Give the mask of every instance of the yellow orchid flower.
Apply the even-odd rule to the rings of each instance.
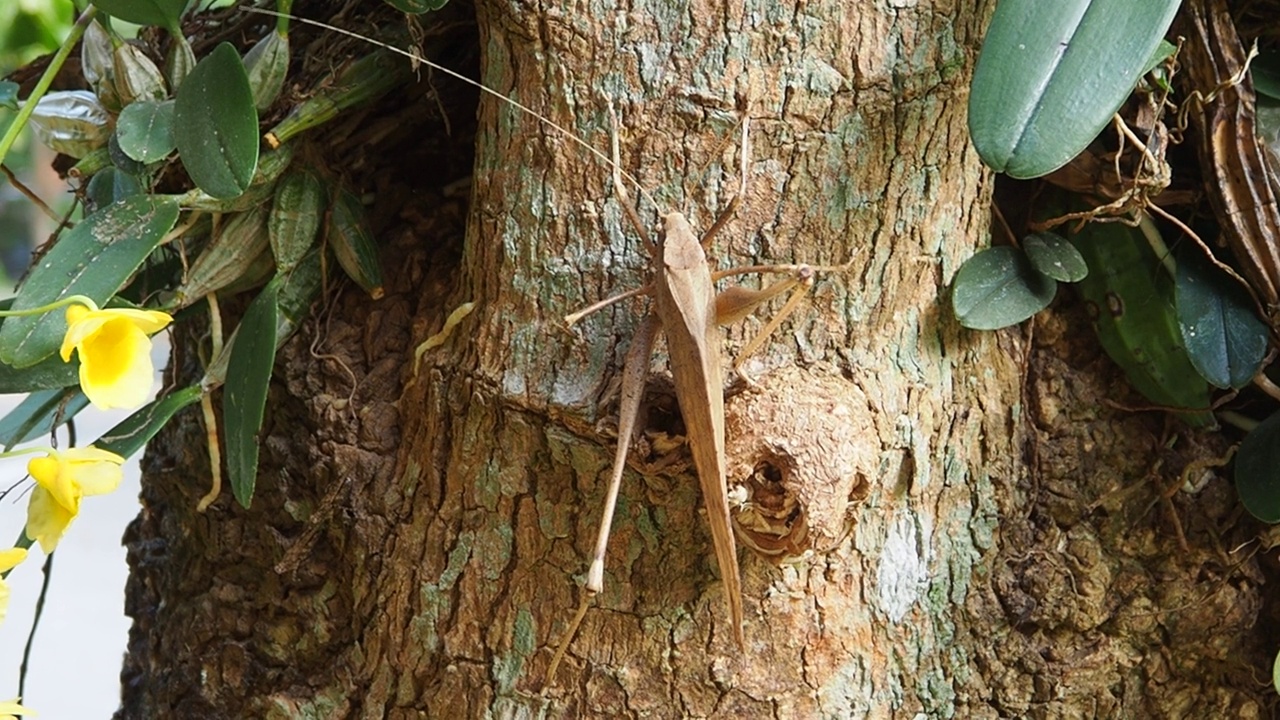
[[[81,388],[92,404],[99,409],[122,408],[132,409],[141,406],[146,400],[152,385],[154,370],[150,355],[151,343],[149,336],[163,329],[172,321],[172,316],[160,311],[132,309],[97,309],[74,303],[66,311],[68,329],[62,344],[60,354],[65,363],[70,361],[73,350],[78,353],[80,362],[79,376]]]
[[[124,458],[114,453],[90,447],[51,451],[47,456],[34,458],[28,462],[28,471],[37,484],[30,497],[26,533],[28,537],[38,542],[45,553],[51,553],[79,511],[80,500],[83,496],[104,494],[117,489],[123,477],[122,465]]]
[[[14,716],[18,715],[35,716],[36,712],[19,704],[20,697],[7,701],[0,701],[0,720],[19,720]]]
[[[24,560],[27,554],[27,549],[14,547],[0,552],[0,574],[6,573]],[[10,591],[8,586],[4,579],[0,576],[0,623],[2,623],[7,613]],[[3,720],[5,711],[4,703],[0,703],[0,720]]]

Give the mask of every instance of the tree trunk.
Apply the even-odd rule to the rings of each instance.
[[[992,3],[763,3],[629,6],[485,2],[477,8],[483,80],[601,149],[608,148],[611,104],[621,119],[621,163],[662,205],[706,229],[737,188],[739,107],[752,117],[748,195],[711,250],[717,267],[780,262],[851,265],[847,272],[821,274],[809,301],[747,366],[762,388],[726,387],[729,473],[741,548],[746,648],[736,648],[698,488],[663,359],[652,366],[643,433],[624,481],[606,561],[606,580],[552,685],[545,687],[549,663],[579,600],[616,442],[616,387],[624,353],[648,301],[622,301],[566,331],[563,315],[647,281],[648,254],[622,215],[607,166],[537,118],[483,96],[463,239],[457,152],[472,142],[468,110],[451,111],[464,90],[432,74],[453,132],[407,120],[435,98],[364,116],[357,172],[377,194],[388,296],[373,303],[355,287],[343,288],[282,352],[270,397],[257,499],[247,512],[226,495],[203,516],[194,509],[209,477],[199,418],[188,414],[157,440],[144,465],[144,513],[129,530],[131,636],[121,717],[282,717],[1247,717],[1261,714],[1265,651],[1249,632],[1260,611],[1259,568],[1223,553],[1237,544],[1230,485],[1216,478],[1198,501],[1176,500],[1187,549],[1150,504],[1188,460],[1219,452],[1211,438],[1191,438],[1162,469],[1161,421],[1104,405],[1123,389],[1070,300],[1024,329],[980,334],[957,326],[945,290],[959,264],[987,242],[992,180],[967,142],[967,85]],[[414,350],[464,301],[476,307],[414,370]],[[764,325],[760,315],[725,332],[727,359]],[[445,16],[454,51],[472,41],[454,2]],[[191,364],[197,338],[177,338],[177,357]]]

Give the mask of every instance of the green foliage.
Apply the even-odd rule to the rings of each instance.
[[[1243,505],[1249,513],[1261,521],[1269,523],[1280,523],[1280,411],[1273,414],[1252,430],[1241,444],[1235,459],[1235,469],[1234,478],[1237,492]]]
[[[1056,293],[1057,283],[1054,279],[1036,270],[1024,254],[1015,248],[1003,245],[980,251],[963,264],[956,274],[952,291],[952,305],[956,316],[965,327],[980,330],[994,330],[1022,322],[1048,305]]]
[[[282,272],[289,272],[310,249],[314,246],[328,200],[328,193],[322,180],[313,172],[296,168],[286,173],[277,186],[268,220],[269,240],[276,263]]]
[[[137,101],[124,108],[117,121],[116,132],[120,148],[128,157],[141,163],[148,164],[162,160],[177,147],[173,127],[174,101]]]
[[[12,449],[15,445],[47,435],[62,424],[68,421],[88,405],[88,399],[76,386],[32,392],[0,421],[0,444],[6,452]]]
[[[276,353],[276,334],[279,315],[279,292],[285,276],[277,276],[263,290],[248,308],[236,333],[230,352],[224,398],[228,473],[234,496],[243,507],[249,507],[255,490],[259,448],[257,436],[262,424],[268,388]]]
[[[176,142],[182,162],[193,182],[215,199],[230,199],[243,194],[252,181],[258,160],[258,120],[253,96],[243,64],[233,45],[222,43],[198,63],[183,82],[177,94],[173,120]]]
[[[1091,271],[1077,286],[1090,311],[1101,344],[1111,358],[1125,371],[1131,385],[1154,403],[1167,407],[1201,409],[1209,408],[1209,386],[1192,364],[1183,342],[1175,307],[1173,282],[1152,247],[1147,234],[1156,232],[1149,220],[1146,231],[1120,223],[1091,223],[1070,237]],[[1179,413],[1180,418],[1193,425],[1204,426],[1213,424],[1211,412]]]
[[[1251,300],[1239,285],[1220,271],[1204,268],[1201,263],[1188,258],[1178,262],[1176,278],[1177,313],[1182,338],[1192,363],[1201,376],[1217,387],[1239,389],[1249,384],[1260,369],[1269,347],[1270,337],[1267,326],[1258,319]]]
[[[95,442],[95,446],[127,458],[141,449],[180,410],[199,401],[203,391],[199,386],[190,386],[171,393],[144,406],[119,423]]]
[[[90,0],[104,12],[122,20],[140,25],[152,25],[162,27],[180,35],[179,20],[188,0]]]
[[[1017,178],[1040,177],[1064,165],[1095,138],[1129,94],[1170,25],[1181,0],[1150,0],[1142,3],[1129,0],[1003,0],[998,3],[982,47],[971,86],[968,122],[973,144],[986,165]]]
[[[19,110],[18,95],[20,88],[18,84],[8,80],[4,80],[0,82],[0,108],[4,108],[15,112]]]
[[[142,193],[143,189],[136,176],[114,167],[108,167],[93,175],[87,187],[87,196],[93,208],[103,208],[132,196]]]
[[[1078,282],[1088,274],[1088,268],[1083,258],[1070,242],[1058,234],[1049,232],[1038,232],[1023,239],[1022,247],[1033,267],[1040,272],[1060,282]]]
[[[1260,51],[1258,56],[1252,62],[1249,67],[1254,88],[1259,95],[1275,100],[1280,100],[1280,51],[1269,48]]]
[[[381,262],[377,247],[358,198],[344,190],[340,190],[332,208],[327,235],[328,244],[346,274],[374,299],[380,299],[384,294]]]

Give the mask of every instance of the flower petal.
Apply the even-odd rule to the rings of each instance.
[[[67,464],[59,452],[43,457],[34,458],[28,462],[28,472],[40,487],[50,494],[53,499],[74,515],[78,510],[81,492],[74,482],[74,476],[68,472]]]
[[[76,514],[69,511],[53,499],[52,495],[41,486],[37,485],[32,491],[29,503],[26,535],[39,543],[43,551],[47,554],[52,553]]]
[[[138,309],[122,308],[120,309],[105,309],[98,312],[105,314],[109,314],[116,318],[127,319],[146,334],[150,335],[160,331],[169,325],[173,318],[167,313],[161,311]]]
[[[70,362],[72,351],[84,342],[86,338],[96,333],[109,318],[105,317],[80,305],[71,305],[67,311],[68,329],[60,349],[60,354],[64,362]]]
[[[13,716],[18,714],[30,716],[36,716],[35,711],[19,704],[20,698],[14,698],[13,700],[7,701],[0,701],[0,720],[16,720]]]
[[[66,472],[72,476],[72,480],[84,496],[99,495],[111,492],[118,488],[122,480],[123,474],[121,466],[114,461],[90,460],[69,460]]]
[[[6,582],[0,578],[0,623],[2,623],[7,613],[7,608],[9,603],[10,591]],[[3,713],[8,712],[12,713],[14,711],[7,711],[4,704],[0,704],[0,720],[3,720]]]
[[[0,573],[5,573],[15,567],[25,559],[29,552],[24,548],[16,547],[0,551]]]
[[[81,387],[94,406],[101,409],[138,407],[146,401],[151,389],[154,372],[150,356],[151,342],[145,333],[130,320],[119,318],[104,323],[98,331],[77,346],[81,363],[79,374]]]

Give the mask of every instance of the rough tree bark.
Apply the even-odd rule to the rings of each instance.
[[[590,612],[554,687],[540,695],[551,655],[574,609],[599,515],[613,444],[614,382],[643,304],[625,302],[566,332],[564,314],[644,281],[646,253],[622,219],[604,166],[537,120],[488,98],[481,99],[464,239],[457,181],[468,172],[419,146],[470,146],[469,112],[446,102],[451,131],[414,124],[405,106],[364,115],[349,170],[375,191],[389,277],[387,298],[371,303],[351,286],[326,296],[328,308],[282,351],[271,393],[258,498],[247,512],[225,496],[204,516],[193,510],[208,477],[198,417],[186,416],[154,443],[144,465],[144,512],[129,530],[131,638],[121,718],[166,717],[1248,717],[1262,714],[1264,650],[1251,633],[1262,603],[1258,566],[1226,555],[1249,528],[1233,529],[1230,486],[1216,478],[1198,500],[1176,499],[1187,549],[1150,503],[1188,460],[1220,449],[1193,438],[1168,457],[1159,418],[1116,410],[1102,401],[1125,391],[1069,300],[1029,327],[995,333],[964,332],[952,318],[944,291],[958,264],[987,242],[992,181],[966,139],[967,84],[992,2],[695,2],[679,4],[484,2],[477,9],[483,79],[604,149],[611,102],[623,118],[623,164],[665,205],[705,228],[737,184],[736,107],[749,99],[754,131],[749,197],[714,249],[717,264],[853,262],[850,273],[822,275],[810,301],[752,366],[764,388],[727,399],[732,484],[751,490],[738,514],[745,539],[769,553],[742,549],[747,649],[736,649],[675,405],[655,362],[645,434],[626,478],[607,561],[606,589]],[[465,301],[477,309],[413,372],[413,350]],[[447,21],[459,47],[472,43],[463,8],[451,3]],[[174,372],[189,372],[197,337],[178,337]],[[755,319],[726,333],[726,358],[762,324]],[[461,90],[433,76],[443,98]]]

